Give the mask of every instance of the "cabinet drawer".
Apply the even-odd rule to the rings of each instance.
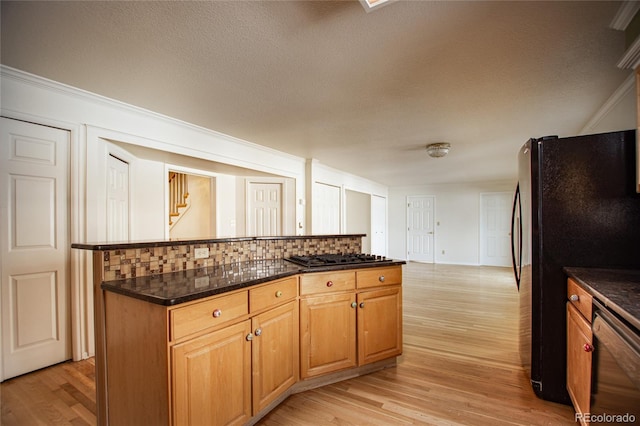
[[[398,265],[393,267],[377,268],[356,270],[357,284],[357,288],[362,288],[375,287],[387,285],[396,285],[402,283],[402,268]]]
[[[297,277],[286,278],[254,289],[249,289],[249,303],[251,313],[256,312],[271,307],[276,306],[297,296]]]
[[[217,297],[183,307],[172,310],[170,316],[170,339],[173,341],[208,328],[225,324],[231,321],[248,314],[248,298],[247,291],[242,291],[234,294]]]
[[[333,272],[306,274],[300,277],[300,294],[303,295],[351,290],[355,289],[355,271],[331,271]]]
[[[592,296],[585,290],[581,287],[571,278],[569,277],[567,287],[567,296],[571,302],[579,311],[584,317],[587,321],[591,322],[592,318]]]

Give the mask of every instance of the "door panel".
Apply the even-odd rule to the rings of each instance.
[[[282,185],[278,183],[255,183],[251,182],[249,185],[249,203],[248,207],[249,217],[248,235],[255,236],[277,236],[282,234]]]
[[[2,118],[0,146],[0,261],[2,336],[2,380],[22,374],[71,358],[69,305],[70,289],[68,272],[69,258],[68,218],[69,152],[70,137],[68,131]]]
[[[434,263],[434,231],[435,197],[431,196],[410,196],[407,200],[407,260],[421,261]]]
[[[341,231],[341,188],[336,186],[315,182],[313,190],[312,232],[314,234],[339,234]]]

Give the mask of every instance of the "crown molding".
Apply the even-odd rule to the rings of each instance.
[[[622,99],[630,92],[635,90],[635,73],[632,73],[616,90],[584,126],[579,133],[580,135],[591,133],[593,128],[605,117],[609,114]]]
[[[636,1],[624,1],[618,10],[609,27],[616,30],[624,31],[628,26],[636,14],[640,9],[640,2]]]
[[[640,63],[640,37],[638,37],[629,47],[618,62],[617,67],[623,69],[636,69]]]

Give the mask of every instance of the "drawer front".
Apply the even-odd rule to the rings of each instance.
[[[567,296],[571,302],[578,310],[584,317],[587,321],[591,322],[592,318],[592,296],[588,293],[581,287],[571,278],[569,277],[567,287]]]
[[[357,288],[364,288],[391,285],[397,285],[402,283],[402,266],[394,266],[392,267],[376,268],[356,270],[357,282]]]
[[[286,278],[254,289],[249,289],[249,303],[251,313],[259,311],[269,307],[273,307],[297,297],[297,291],[298,285],[297,277]]]
[[[351,290],[355,289],[355,271],[333,271],[335,272],[319,273],[305,274],[300,277],[300,294],[303,295],[325,293]]]
[[[234,294],[217,297],[183,307],[172,310],[170,316],[170,328],[171,334],[170,339],[173,341],[208,328],[214,327],[228,323],[240,317],[248,315],[248,296],[247,291],[243,291]]]

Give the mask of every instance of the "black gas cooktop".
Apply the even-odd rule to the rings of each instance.
[[[321,267],[341,265],[359,264],[368,263],[388,263],[394,261],[383,256],[357,253],[355,254],[325,254],[301,256],[292,256],[286,259],[294,263],[307,267]]]

